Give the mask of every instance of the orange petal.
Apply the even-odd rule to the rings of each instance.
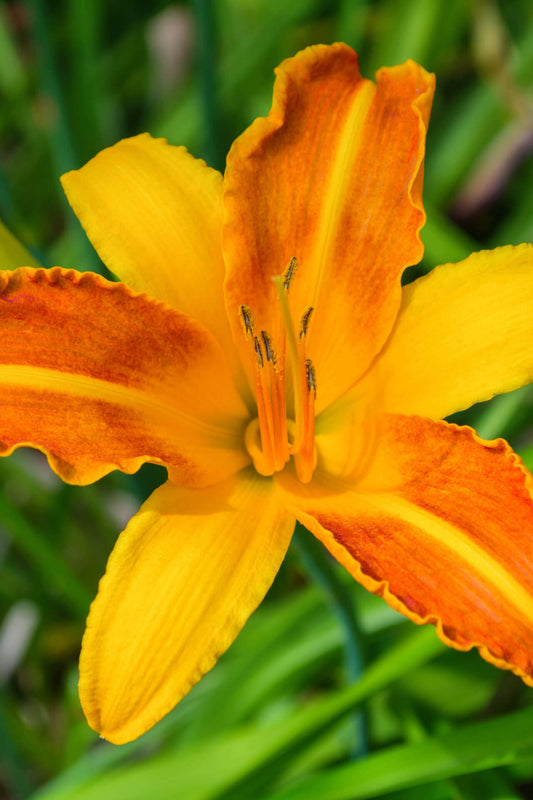
[[[118,744],[135,739],[165,715],[215,663],[231,643],[266,593],[285,555],[294,526],[294,518],[285,512],[271,482],[248,470],[224,483],[201,491],[180,489],[169,482],[155,492],[119,537],[89,614],[80,663],[80,696],[89,724],[105,738]]]
[[[425,218],[420,195],[425,136],[434,85],[434,78],[413,62],[377,72],[377,84],[361,78],[356,54],[344,44],[310,47],[278,67],[272,109],[268,117],[258,119],[234,144],[228,156],[224,198],[225,215],[224,248],[227,269],[226,300],[237,343],[242,337],[236,312],[239,304],[247,304],[254,314],[257,328],[277,332],[276,302],[271,276],[281,274],[293,256],[300,264],[289,293],[296,319],[310,306],[315,308],[309,335],[308,353],[316,368],[318,411],[340,395],[360,376],[389,334],[401,300],[400,276],[405,267],[420,260],[423,250],[419,234]]]
[[[229,332],[222,293],[224,273],[221,245],[222,203],[222,176],[188,153],[184,147],[173,147],[163,139],[153,139],[147,133],[121,141],[100,153],[79,170],[70,172],[62,177],[62,183],[70,203],[103,261],[118,277],[136,291],[145,292],[200,321],[215,334],[227,352],[231,352]]]
[[[376,375],[381,385],[380,400],[387,412],[412,413],[435,418],[441,418],[499,393],[510,391],[533,381],[533,245],[525,244],[517,247],[505,247],[473,254],[462,262],[438,267],[429,274],[404,288],[401,310],[391,336],[376,364]]]
[[[174,478],[189,485],[214,483],[249,463],[242,444],[247,412],[233,388],[221,349],[210,334],[187,317],[143,295],[136,295],[122,284],[109,282],[96,275],[54,268],[0,273],[0,326],[3,334],[0,355],[0,455],[8,455],[19,445],[33,446],[45,452],[53,469],[66,481],[84,484],[95,480],[114,469],[133,472],[145,461],[161,462],[172,469]]]
[[[391,606],[418,623],[434,623],[442,640],[456,649],[467,650],[476,646],[486,660],[513,671],[533,686],[533,479],[505,441],[484,442],[469,428],[417,418],[390,415],[382,422],[379,447],[373,464],[363,481],[339,494],[325,479],[306,491],[293,482],[293,507],[299,520],[323,542],[333,555],[369,590],[384,597]]]

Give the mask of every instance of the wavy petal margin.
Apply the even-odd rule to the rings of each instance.
[[[310,47],[278,66],[272,109],[268,117],[257,119],[234,144],[228,156],[224,187],[224,252],[227,269],[226,302],[238,347],[243,336],[236,310],[241,303],[250,306],[258,327],[275,336],[280,326],[272,276],[282,274],[292,256],[300,262],[289,295],[296,322],[310,305],[314,308],[308,339],[308,354],[316,366],[318,412],[347,389],[362,373],[388,336],[401,300],[400,275],[407,266],[420,260],[423,250],[419,232],[425,220],[421,196],[425,136],[434,88],[434,77],[413,62],[377,72],[377,84],[361,78],[356,54],[344,44]]]
[[[214,333],[227,352],[231,353],[231,337],[226,317],[222,287],[225,273],[221,245],[222,213],[222,175],[188,153],[186,149],[169,145],[165,139],[155,139],[146,133],[123,140],[99,153],[80,169],[63,175],[61,180],[68,199],[91,241],[109,269],[134,290],[145,293],[189,315]]]
[[[200,491],[180,489],[169,483],[155,491],[119,538],[89,615],[80,662],[80,696],[89,724],[109,741],[120,744],[137,738],[169,711],[216,662],[219,656],[227,649],[270,586],[286,553],[294,526],[294,518],[285,511],[271,482],[248,470],[219,485]]]
[[[96,275],[54,268],[0,273],[0,325],[3,333],[0,354],[0,455],[8,455],[17,447],[25,445],[45,451],[53,469],[67,482],[86,484],[115,469],[133,473],[146,460],[169,466],[175,480],[191,486],[215,483],[249,463],[242,442],[247,413],[231,382],[223,354],[213,336],[189,318],[143,295],[137,295],[122,284],[111,283]]]

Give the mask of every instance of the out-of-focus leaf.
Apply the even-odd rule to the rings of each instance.
[[[370,54],[369,74],[384,65],[390,66],[401,63],[410,58],[422,64],[428,69],[434,69],[433,56],[439,37],[443,35],[448,25],[456,22],[456,10],[461,7],[453,0],[435,0],[429,3],[424,0],[387,0],[377,11],[377,23],[381,23],[373,50]],[[462,13],[464,16],[464,3]]]
[[[89,609],[91,595],[83,584],[56,553],[53,547],[42,532],[35,529],[6,497],[0,495],[0,522],[14,544],[25,556],[35,569],[62,598],[65,605],[81,618],[85,619]]]
[[[493,87],[485,83],[476,83],[468,87],[460,100],[456,92],[452,103],[446,103],[446,115],[435,116],[430,127],[425,175],[425,197],[438,206],[446,202],[461,184],[480,154],[502,126],[509,118],[510,113]],[[529,25],[514,52],[511,70],[519,82],[529,82],[533,60],[533,27]],[[440,102],[438,93],[436,102],[437,108]]]
[[[413,630],[410,635],[375,661],[366,671],[357,684],[335,692],[281,718],[261,725],[251,725],[186,745],[177,752],[164,754],[144,763],[120,768],[94,779],[89,771],[80,780],[50,786],[35,796],[34,800],[142,800],[156,795],[159,800],[173,800],[180,796],[192,800],[251,798],[277,778],[277,771],[284,767],[367,698],[442,651],[444,647],[431,628]]]
[[[490,702],[495,690],[495,683],[502,677],[491,665],[479,658],[477,653],[464,654],[459,660],[454,652],[444,654],[439,661],[425,665],[417,671],[416,675],[407,675],[401,682],[401,688],[408,696],[438,717],[446,719],[462,719],[479,712]]]
[[[0,269],[5,270],[12,270],[23,266],[30,267],[40,267],[39,263],[7,228],[0,220]]]
[[[427,220],[421,232],[421,237],[425,247],[424,254],[424,264],[430,269],[441,264],[458,262],[465,258],[473,252],[480,249],[479,245],[435,208],[426,204]]]
[[[533,709],[528,709],[501,718],[465,727],[435,738],[411,745],[393,747],[370,756],[366,760],[344,765],[304,779],[293,786],[269,796],[267,800],[360,800],[379,797],[392,790],[417,786],[454,776],[468,774],[514,763],[524,757],[530,756],[533,750]]]

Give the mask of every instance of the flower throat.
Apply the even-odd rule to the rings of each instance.
[[[304,483],[310,482],[316,463],[316,453],[314,437],[315,422],[316,379],[314,366],[306,354],[306,339],[313,310],[310,306],[302,316],[297,336],[289,307],[288,292],[297,268],[297,258],[292,258],[283,274],[273,279],[278,297],[280,312],[279,326],[274,339],[265,329],[256,334],[252,312],[247,306],[241,305],[239,309],[245,335],[251,346],[258,416],[249,423],[245,435],[245,444],[258,472],[264,475],[270,475],[282,470],[292,455],[299,480]],[[288,376],[291,380],[294,400],[294,419],[287,420],[286,382]],[[287,377],[286,363],[291,371]]]

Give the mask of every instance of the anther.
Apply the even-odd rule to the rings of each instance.
[[[293,256],[282,274],[272,277],[279,303],[279,312],[276,316],[278,330],[274,332],[274,338],[265,330],[258,330],[256,336],[254,319],[250,308],[244,304],[238,307],[245,337],[254,347],[250,348],[257,406],[257,418],[250,423],[245,433],[245,444],[258,472],[263,475],[271,475],[282,470],[292,456],[299,481],[306,483],[310,481],[316,465],[317,455],[315,443],[315,405],[317,388],[315,369],[311,360],[306,357],[307,338],[314,309],[309,306],[301,316],[299,332],[295,327],[291,311],[288,293],[298,267],[298,260]],[[289,377],[291,395],[289,409],[291,419],[287,420],[286,373]]]
[[[261,335],[262,339],[267,360],[268,361],[275,365],[276,361],[274,351],[272,347],[271,339],[266,331],[261,331]]]
[[[314,310],[314,307],[309,307],[305,312],[301,318],[300,333],[300,337],[307,335],[310,319]]]
[[[239,310],[244,327],[245,333],[246,336],[254,334],[254,326],[253,317],[250,309],[245,305],[240,305]]]
[[[292,257],[283,275],[283,286],[287,292],[291,282],[293,278],[298,266],[298,262],[296,257]]]
[[[261,344],[257,336],[255,336],[254,339],[254,346],[258,362],[260,367],[263,367],[264,363],[263,355],[262,351]]]
[[[306,359],[306,373],[308,392],[314,391],[316,395],[316,375],[314,366],[311,359]]]

